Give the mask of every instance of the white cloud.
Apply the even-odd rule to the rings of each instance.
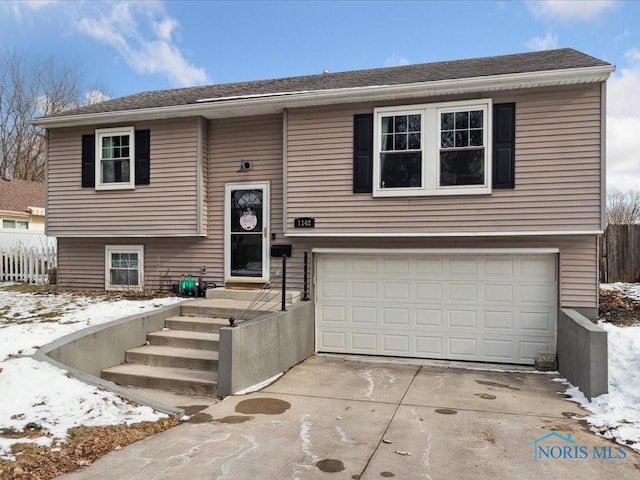
[[[32,10],[37,11],[43,8],[51,5],[57,3],[57,0],[21,0],[19,3],[23,6]]]
[[[401,56],[394,53],[393,54],[386,58],[384,63],[385,67],[388,67],[399,66],[407,65],[411,62],[405,58]]]
[[[632,49],[625,54],[633,63],[628,67],[614,74],[609,80],[607,90],[607,183],[609,188],[614,187],[624,190],[632,189],[640,190],[640,49]]]
[[[59,3],[59,0],[15,0],[10,2],[4,2],[0,1],[0,7],[5,7],[4,10],[12,13],[16,21],[21,24],[26,21],[32,24],[33,21],[29,12],[38,12],[46,7]]]
[[[525,3],[530,12],[537,18],[565,21],[587,21],[596,18],[616,5],[616,0],[548,0],[527,0]]]
[[[99,15],[93,12],[82,17],[77,23],[77,28],[84,34],[114,48],[126,63],[139,74],[161,74],[167,76],[176,86],[188,86],[207,83],[208,79],[205,70],[190,63],[176,44],[174,38],[179,25],[176,20],[166,15],[159,3],[151,2],[129,3],[119,2],[108,4],[109,9]]]
[[[109,100],[111,98],[99,90],[95,89],[85,92],[85,104],[89,105]]]
[[[558,36],[554,35],[548,31],[544,37],[534,37],[530,39],[527,43],[528,48],[535,51],[548,50],[554,49],[558,47]]]
[[[626,58],[633,62],[637,62],[640,63],[640,48],[635,48],[628,50],[625,54]]]

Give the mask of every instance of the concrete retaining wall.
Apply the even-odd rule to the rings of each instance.
[[[105,368],[125,362],[125,350],[145,344],[147,333],[162,329],[165,325],[165,321],[167,317],[180,314],[180,305],[176,304],[148,313],[144,313],[85,329],[64,337],[44,347],[41,351],[52,359],[63,364],[94,376],[100,377],[101,371]]]
[[[608,392],[608,363],[607,332],[590,321],[575,310],[562,308],[558,317],[557,346],[557,353],[558,369],[561,375],[582,391],[589,399]]]
[[[154,409],[180,418],[184,413],[182,409],[162,404],[153,400],[137,394],[130,389],[125,388],[103,379],[100,376],[103,369],[124,362],[124,356],[127,349],[142,345],[146,342],[147,333],[164,328],[166,318],[180,314],[180,302],[148,313],[139,314],[81,330],[61,338],[39,349],[33,356],[36,360],[45,361],[72,374],[73,376],[86,383],[105,388],[136,403],[147,405]]]
[[[300,302],[288,307],[288,311],[274,313],[230,327],[223,327],[220,331],[220,341],[218,373],[218,395],[227,396],[264,381],[287,370],[307,358],[315,352],[315,327],[313,302]]]

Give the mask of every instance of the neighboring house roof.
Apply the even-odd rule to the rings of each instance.
[[[276,79],[183,88],[178,89],[144,92],[58,113],[50,117],[38,118],[34,123],[46,126],[61,126],[73,124],[61,120],[73,117],[106,118],[117,112],[129,113],[158,111],[188,114],[184,106],[189,106],[188,113],[207,115],[214,108],[223,108],[232,114],[231,105],[252,103],[256,104],[277,101],[282,106],[298,106],[371,100],[373,92],[384,91],[387,96],[394,87],[416,85],[424,91],[425,85],[437,86],[455,84],[469,84],[463,91],[458,86],[456,92],[478,90],[478,83],[471,84],[470,79],[480,80],[486,89],[519,88],[519,82],[537,72],[554,72],[553,79],[539,81],[534,85],[539,86],[604,80],[614,70],[613,65],[573,49],[561,49],[527,53],[392,67]],[[576,80],[576,70],[586,70],[593,73],[594,80]],[[496,76],[504,76],[510,84],[501,85],[493,81]],[[306,98],[305,102],[291,103],[292,98]],[[434,93],[453,93],[440,90]],[[270,113],[263,111],[255,113]]]
[[[43,182],[29,181],[11,178],[0,177],[0,210],[20,212],[28,212],[30,207],[45,208],[45,187]]]

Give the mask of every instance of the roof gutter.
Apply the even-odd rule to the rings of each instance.
[[[100,123],[111,123],[195,116],[199,115],[209,118],[250,115],[257,109],[269,110],[273,113],[287,108],[387,100],[393,99],[494,91],[514,89],[604,82],[616,68],[612,65],[601,66],[467,78],[394,85],[380,85],[374,86],[275,93],[202,99],[190,104],[108,112],[37,118],[31,122],[35,125],[50,128],[78,126]]]

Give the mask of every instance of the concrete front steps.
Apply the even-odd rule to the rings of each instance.
[[[149,389],[166,390],[182,394],[199,395],[216,395],[219,342],[219,331],[221,327],[230,325],[229,318],[244,320],[281,309],[280,292],[274,292],[278,300],[273,302],[274,291],[269,291],[266,301],[257,302],[258,291],[214,289],[207,292],[207,298],[192,300],[181,305],[179,316],[167,317],[164,330],[147,333],[147,344],[130,349],[125,354],[125,363],[102,370],[102,377],[120,385]],[[295,303],[300,300],[299,292],[287,292],[287,304]]]
[[[190,310],[185,304],[181,309],[181,315],[166,318],[164,330],[147,333],[147,344],[130,349],[125,354],[125,363],[102,370],[102,377],[120,385],[165,390],[187,394],[197,394],[216,395],[216,389],[219,336],[219,328],[229,325],[228,319],[215,316],[215,311],[208,312],[213,316],[207,317],[189,315]]]

